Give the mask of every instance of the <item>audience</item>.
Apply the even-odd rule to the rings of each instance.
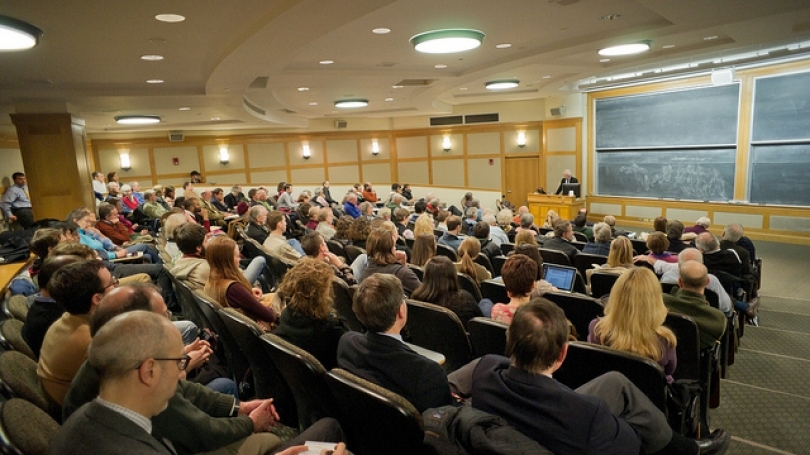
[[[256,205],[248,208],[247,215],[248,222],[245,232],[249,237],[260,244],[264,244],[267,239],[269,232],[267,225],[268,213],[267,209],[260,205]]]
[[[705,349],[714,346],[722,337],[726,329],[726,316],[719,310],[711,307],[705,297],[703,292],[709,282],[707,269],[704,265],[691,259],[679,265],[679,271],[678,288],[673,290],[673,293],[664,295],[664,302],[669,311],[682,314],[691,317],[698,327],[700,338],[700,348]]]
[[[447,218],[447,231],[439,238],[438,243],[449,247],[451,247],[456,253],[462,241],[461,235],[462,223],[461,217],[453,215]]]
[[[516,310],[521,306],[529,302],[531,293],[535,286],[538,274],[537,263],[530,258],[522,254],[514,254],[507,259],[502,268],[501,274],[506,291],[510,301],[505,303],[496,303],[491,310],[491,318],[497,321],[509,324],[511,323]]]
[[[474,298],[469,292],[460,288],[456,268],[449,258],[442,256],[435,256],[424,265],[424,281],[411,295],[412,299],[430,303],[444,307],[454,312],[466,328],[470,318],[483,316],[482,312]]]
[[[496,243],[490,236],[492,226],[486,221],[481,221],[476,224],[473,230],[473,236],[479,241],[481,252],[489,259],[490,263],[493,262],[494,258],[502,254],[500,244]],[[488,215],[493,221],[494,221],[493,215]]]
[[[344,281],[349,286],[357,284],[351,267],[345,264],[341,258],[330,252],[323,237],[317,232],[310,232],[303,237],[301,241],[301,246],[307,257],[321,261],[331,266],[334,275]]]
[[[458,249],[459,262],[454,264],[459,273],[464,273],[474,280],[478,284],[485,280],[492,279],[491,273],[482,266],[474,261],[480,252],[480,243],[475,237],[468,237],[463,240]]]
[[[432,234],[425,234],[417,236],[415,240],[410,263],[423,268],[427,262],[436,255],[436,241],[435,236]]]
[[[604,222],[594,224],[592,240],[585,245],[582,252],[588,254],[593,254],[606,256],[610,253],[612,234],[610,227]]]
[[[583,212],[579,212],[573,221],[573,225],[572,228],[574,232],[578,232],[586,236],[588,242],[594,241],[594,233],[593,229],[587,226],[587,214]]]
[[[559,220],[553,226],[554,232],[554,236],[545,240],[543,247],[547,249],[557,250],[563,252],[568,256],[570,264],[574,264],[575,258],[579,251],[575,246],[570,243],[573,239],[573,231],[570,222],[566,220]]]
[[[264,248],[272,255],[291,261],[297,261],[303,254],[298,241],[294,239],[288,240],[283,236],[287,229],[287,217],[280,211],[274,211],[269,213],[266,223],[270,231],[267,237],[263,243]]]
[[[397,255],[393,235],[386,230],[379,229],[372,232],[369,238],[367,246],[368,262],[365,268],[359,276],[358,281],[362,284],[364,280],[374,274],[386,274],[393,275],[399,279],[406,295],[410,295],[421,283],[415,274],[407,265],[405,253]]]
[[[648,254],[657,260],[661,260],[665,262],[673,263],[677,263],[677,256],[668,252],[669,242],[664,232],[656,231],[649,234],[646,241],[646,245],[649,250]]]
[[[360,248],[367,249],[367,241],[371,231],[371,225],[369,220],[364,217],[358,217],[352,222],[348,232],[348,236],[351,241],[351,244]]]

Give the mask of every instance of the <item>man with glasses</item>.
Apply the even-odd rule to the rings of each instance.
[[[46,334],[42,344],[37,370],[42,386],[48,399],[61,406],[70,384],[80,367],[87,357],[87,350],[91,340],[89,325],[90,317],[96,309],[104,296],[118,285],[118,280],[113,277],[101,261],[91,260],[72,263],[57,270],[52,276],[48,284],[48,290],[55,301],[65,309],[66,313],[51,325]]]

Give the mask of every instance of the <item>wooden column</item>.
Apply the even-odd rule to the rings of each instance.
[[[16,128],[24,169],[20,170],[26,174],[35,219],[50,218],[63,220],[70,211],[81,206],[95,207],[86,147],[85,125],[83,120],[66,113],[56,114],[11,114],[11,118]]]

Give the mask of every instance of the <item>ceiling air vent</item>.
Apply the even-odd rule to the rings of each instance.
[[[457,116],[432,117],[430,119],[430,126],[439,126],[456,125],[463,124],[463,116]]]
[[[184,140],[184,133],[181,131],[170,131],[168,135],[169,142],[183,142]]]
[[[438,79],[404,79],[394,85],[396,86],[409,87],[421,87],[428,86]]]
[[[466,115],[464,122],[465,124],[488,123],[499,122],[499,113],[489,113],[487,114],[482,114]]]

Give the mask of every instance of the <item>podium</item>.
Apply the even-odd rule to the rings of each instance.
[[[578,198],[571,196],[560,195],[538,194],[531,193],[527,195],[529,212],[535,216],[535,224],[541,225],[545,219],[549,210],[553,210],[559,215],[561,219],[572,220],[576,215],[584,206],[584,199]]]

